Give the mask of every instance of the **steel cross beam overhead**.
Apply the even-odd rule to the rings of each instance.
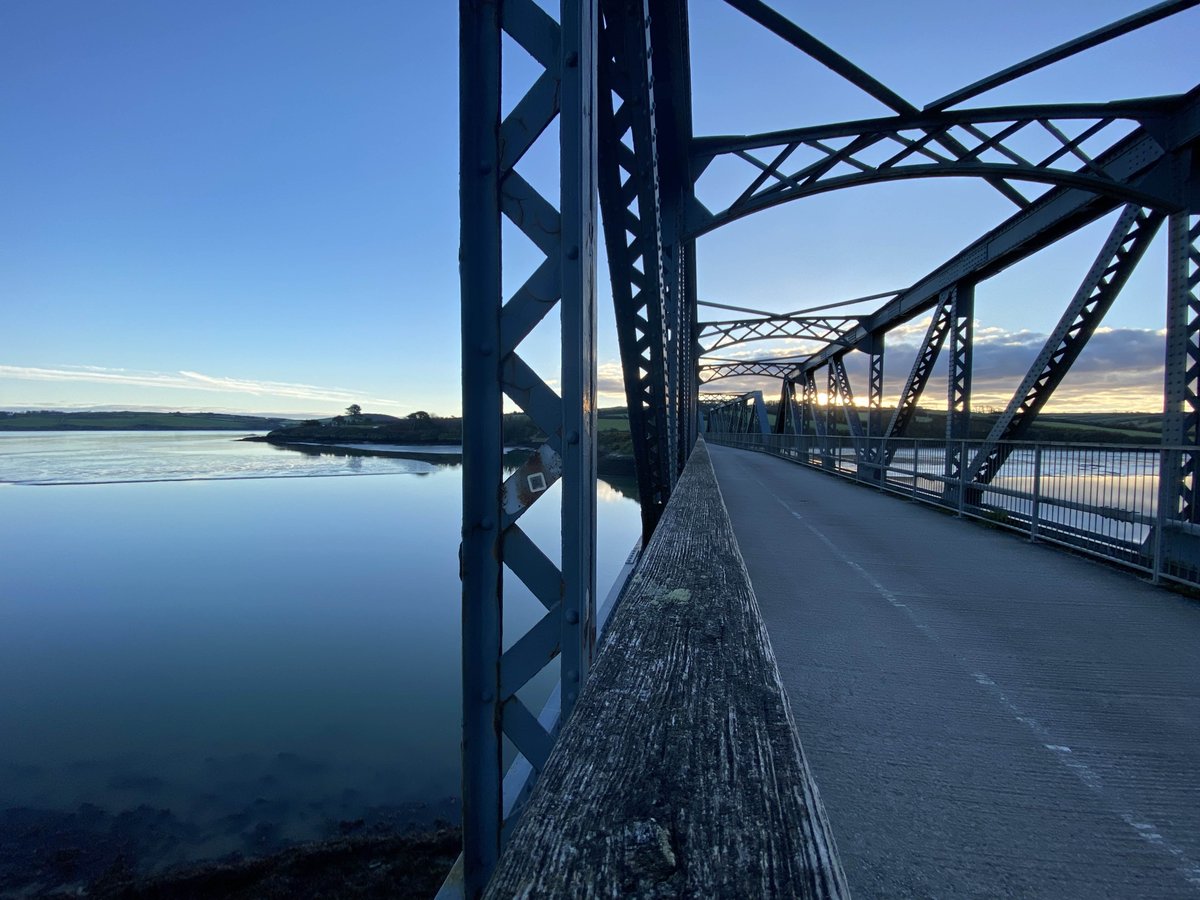
[[[705,384],[725,378],[748,376],[762,376],[778,378],[786,378],[795,368],[794,362],[768,360],[726,361],[701,361],[698,371],[700,384]]]
[[[859,323],[859,316],[833,316],[815,317],[793,316],[771,316],[771,317],[699,323],[698,340],[704,354],[708,354],[727,346],[762,340],[796,339],[835,343],[840,342],[842,335]]]

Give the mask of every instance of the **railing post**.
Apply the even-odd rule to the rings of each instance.
[[[887,475],[890,455],[887,451],[891,438],[879,438],[877,460],[878,469],[877,476],[879,479],[879,490],[885,490],[887,483]]]
[[[1034,446],[1034,465],[1032,495],[1032,508],[1030,522],[1030,542],[1037,542],[1040,517],[1041,476],[1042,448],[1040,444]]]
[[[1170,451],[1165,447],[1159,449],[1159,483],[1157,492],[1153,550],[1152,584],[1160,584],[1163,568],[1163,559],[1164,535],[1167,518],[1166,510],[1167,506],[1166,498],[1170,496],[1174,501],[1174,485],[1167,481],[1165,475],[1168,471]]]
[[[963,464],[966,458],[966,440],[960,440],[958,449],[957,484],[957,517],[962,518],[965,511],[965,480],[964,473],[967,467]]]
[[[912,498],[915,503],[918,499],[918,487],[917,487],[919,467],[919,456],[918,441],[914,437],[913,442],[912,477]]]

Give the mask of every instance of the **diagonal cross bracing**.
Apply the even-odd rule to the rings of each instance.
[[[955,288],[950,288],[941,293],[938,305],[918,351],[896,408],[882,437],[887,438],[902,437],[907,430],[933,369],[940,351],[952,324]],[[890,451],[887,455],[890,461]]]
[[[989,484],[1012,451],[1011,441],[1021,440],[1095,332],[1145,252],[1161,223],[1162,216],[1131,204],[1123,210],[1079,288],[1001,415],[996,421],[968,468],[965,478],[980,484]]]
[[[865,437],[861,418],[855,403],[852,387],[845,367],[843,355],[832,359],[829,370],[831,379],[830,405],[836,403],[842,407],[843,416],[855,446],[856,454],[861,458],[866,453]],[[836,385],[836,395],[832,389]]]

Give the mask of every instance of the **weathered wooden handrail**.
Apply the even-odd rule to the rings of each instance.
[[[489,885],[486,897],[672,896],[837,898],[849,896],[830,830],[804,755],[754,594],[704,444],[699,441],[607,631],[600,654],[571,719],[567,723]]]

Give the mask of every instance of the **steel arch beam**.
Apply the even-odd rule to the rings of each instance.
[[[1182,200],[1171,184],[1151,177],[1156,163],[1195,139],[1198,123],[1197,90],[1186,95],[1115,103],[1009,107],[914,114],[744,136],[699,137],[692,142],[692,173],[697,180],[717,156],[739,157],[760,171],[742,194],[724,209],[710,211],[697,201],[689,213],[689,233],[696,237],[750,214],[802,197],[847,187],[924,177],[972,177],[1026,181],[1085,191],[1118,202],[1134,202],[1164,211],[1179,210]],[[1123,122],[1136,130],[1097,157],[1084,152],[1081,145],[1115,122]],[[1037,129],[1039,141],[1049,137],[1058,147],[1040,159],[1028,159],[1021,153],[1020,135],[1028,129]],[[968,148],[962,155],[934,149],[937,137],[956,134]],[[1088,126],[1072,138],[1064,130],[1068,122],[1083,122]],[[802,149],[816,158],[804,164],[787,165]],[[764,160],[753,154],[756,150],[769,150]]]

